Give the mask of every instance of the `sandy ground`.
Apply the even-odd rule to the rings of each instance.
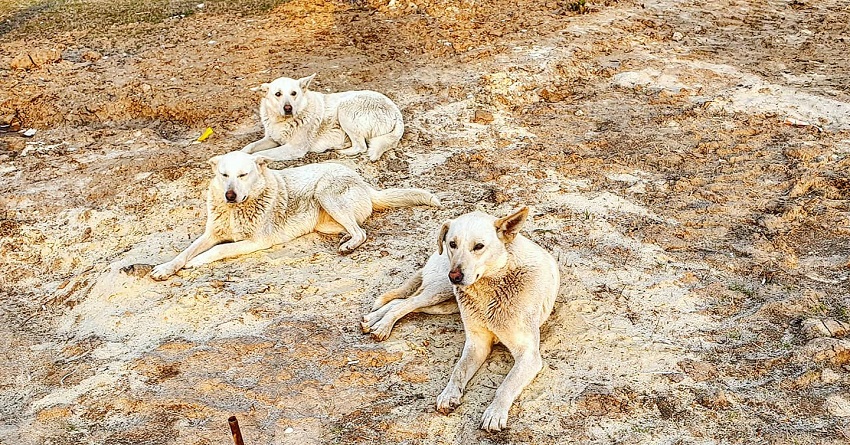
[[[238,416],[247,444],[378,443],[439,444],[447,443],[838,444],[850,439],[850,267],[850,58],[850,4],[840,1],[622,2],[508,1],[333,2],[294,0],[267,10],[245,12],[186,4],[193,13],[148,20],[62,22],[49,6],[1,5],[0,48],[0,235],[0,341],[6,365],[0,368],[0,442],[22,444],[229,444],[228,415]],[[365,225],[370,239],[352,255],[339,256],[334,239],[310,235],[273,249],[187,271],[165,282],[119,272],[123,265],[167,261],[202,232],[208,157],[241,147],[261,136],[255,87],[280,75],[303,76],[317,71],[317,90],[376,89],[399,103],[408,126],[402,145],[377,162],[330,153],[309,156],[301,162],[336,160],[352,166],[378,187],[413,186],[434,190],[446,206],[376,212]],[[471,382],[462,406],[446,417],[433,408],[463,343],[459,316],[408,316],[383,343],[360,333],[358,323],[375,296],[398,285],[431,254],[441,221],[474,209],[505,215],[523,204],[533,209],[526,234],[556,255],[563,274],[561,294],[543,333],[544,369],[513,406],[508,430],[490,435],[477,429],[481,415],[513,361],[499,346]],[[191,143],[208,126],[216,132],[206,143]],[[12,131],[18,125],[39,130],[31,139]],[[91,10],[112,10],[95,0]]]

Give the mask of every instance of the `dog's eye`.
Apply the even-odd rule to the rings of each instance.
[[[457,248],[457,245],[455,241],[450,241],[449,244],[450,248],[454,249]]]
[[[221,173],[222,176],[226,178],[230,177],[229,176],[229,175],[225,173]]]
[[[482,243],[478,243],[474,245],[473,250],[474,251],[478,251],[484,248],[484,246]]]
[[[283,94],[279,91],[275,93],[276,98],[277,97],[279,97]]]
[[[291,91],[291,96],[295,97],[296,95],[297,97],[297,92],[293,91],[292,93]]]
[[[240,178],[243,178],[247,176],[247,173],[244,173],[237,176]]]

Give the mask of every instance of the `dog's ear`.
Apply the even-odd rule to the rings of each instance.
[[[445,238],[448,230],[451,224],[452,220],[447,220],[449,221],[444,222],[441,228],[437,238],[438,246],[438,254],[442,255],[443,251],[443,247],[445,242]]]
[[[264,92],[268,92],[268,91],[270,87],[270,83],[262,83],[260,87],[259,88],[260,91]]]
[[[217,169],[217,167],[222,156],[220,154],[209,159],[207,162],[212,168],[215,172]]]
[[[306,91],[308,88],[310,84],[316,75],[316,73],[315,73],[310,76],[302,78],[298,80],[300,88],[303,90],[301,91]]]
[[[528,213],[528,207],[524,207],[513,214],[497,219],[494,224],[498,235],[501,240],[507,243],[512,241],[526,221]]]
[[[272,159],[268,157],[260,155],[254,155],[255,162],[257,166],[260,170],[262,170],[267,167],[268,163],[272,161]]]

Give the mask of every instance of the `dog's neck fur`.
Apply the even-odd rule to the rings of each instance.
[[[510,256],[506,265],[502,268],[477,280],[469,286],[454,286],[454,292],[458,302],[468,314],[484,322],[495,324],[510,319],[512,315],[511,311],[521,307],[515,300],[522,294],[522,288],[528,281],[526,275],[530,270],[515,263],[513,256]]]
[[[253,191],[243,203],[227,203],[222,197],[223,193],[216,193],[211,186],[208,190],[207,200],[209,219],[212,224],[216,236],[224,240],[237,241],[248,239],[253,237],[269,215],[275,215],[286,212],[288,196],[286,187],[281,187],[276,176],[269,169],[265,169],[263,176],[265,184],[261,190]]]

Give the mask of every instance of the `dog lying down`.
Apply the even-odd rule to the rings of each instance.
[[[508,349],[516,362],[496,392],[494,400],[484,412],[480,428],[491,431],[505,428],[510,407],[523,389],[542,370],[542,359],[539,351],[540,327],[550,315],[559,290],[560,277],[556,260],[541,247],[518,233],[527,218],[528,209],[524,208],[513,214],[499,219],[481,212],[468,213],[443,224],[438,236],[438,251],[430,256],[424,267],[400,287],[377,298],[371,313],[363,317],[361,328],[379,340],[387,339],[395,322],[408,313],[417,312],[444,314],[459,311],[464,325],[465,341],[461,357],[453,369],[447,386],[437,399],[437,410],[445,413],[458,406],[466,385],[486,359],[494,343],[501,341]]]
[[[371,161],[377,161],[383,153],[397,145],[404,132],[403,118],[399,108],[388,98],[380,93],[372,91],[354,91],[325,94],[307,89],[316,74],[298,80],[282,77],[261,86],[267,92],[260,105],[260,114],[265,133],[262,139],[245,146],[242,150],[248,153],[259,153],[271,159],[280,161],[297,159],[309,152],[323,152],[327,150],[344,148],[347,136],[352,146],[339,152],[348,155],[367,152]]]
[[[281,170],[274,170],[267,167],[268,158],[236,151],[209,159],[214,174],[207,191],[207,221],[204,233],[185,250],[170,261],[153,268],[150,275],[154,280],[164,280],[182,268],[191,268],[222,259],[241,255],[268,248],[314,231],[327,234],[345,234],[338,249],[342,254],[351,252],[366,240],[366,233],[360,225],[370,216],[373,210],[420,205],[440,206],[440,202],[432,193],[421,189],[393,189],[377,190],[370,186],[354,171],[342,165],[331,163],[312,164]]]

